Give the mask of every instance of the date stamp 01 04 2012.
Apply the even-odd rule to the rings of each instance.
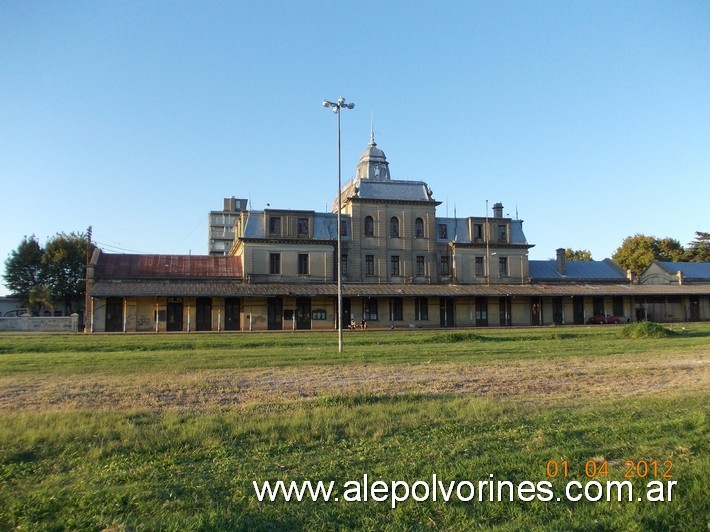
[[[647,487],[646,500],[655,502],[672,501],[672,489],[678,483],[672,479],[673,462],[669,459],[663,460],[652,460],[640,459],[638,460],[624,460],[623,465],[623,478],[627,479],[622,483],[630,485],[630,481],[637,480],[647,481]],[[583,473],[591,482],[584,487],[585,495],[589,498],[587,491],[588,486],[600,484],[596,480],[610,475],[609,461],[590,459],[584,463]],[[568,460],[561,460],[549,459],[546,464],[546,476],[551,479],[560,477],[565,478],[570,474],[570,465]],[[576,484],[580,489],[583,487],[581,483],[573,481],[568,484],[568,499],[570,484]],[[619,485],[619,482],[607,482],[607,484]],[[631,493],[629,489],[629,500],[631,500]],[[639,501],[644,500],[640,496]]]

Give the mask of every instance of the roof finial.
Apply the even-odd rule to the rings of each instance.
[[[376,144],[374,138],[374,125],[373,114],[371,111],[371,121],[370,140],[370,146],[376,146]]]

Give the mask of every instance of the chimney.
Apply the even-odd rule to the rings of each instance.
[[[681,285],[683,284],[683,274],[681,270],[678,270],[677,272],[677,276],[678,284]]]
[[[493,205],[492,210],[493,208],[493,217],[496,218],[502,218],[503,216],[503,204],[499,202],[498,202]]]
[[[556,250],[557,262],[557,269],[560,275],[565,276],[566,274],[566,252],[565,248],[560,248]]]

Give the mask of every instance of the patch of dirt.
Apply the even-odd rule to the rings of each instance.
[[[520,361],[512,363],[379,365],[374,364],[233,370],[200,371],[182,374],[166,372],[109,376],[0,377],[0,411],[95,410],[119,411],[141,409],[157,411],[178,409],[203,410],[304,401],[320,396],[363,394],[390,395],[415,394],[425,396],[454,395],[472,395],[510,401],[540,404],[652,395],[681,390],[710,390],[710,370],[708,359],[689,352],[687,357],[657,358],[644,359],[642,366],[637,357],[618,356],[590,360],[579,358],[556,361]]]

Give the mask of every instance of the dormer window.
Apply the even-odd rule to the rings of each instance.
[[[498,225],[498,241],[501,242],[507,242],[507,226],[505,225]]]
[[[309,232],[309,226],[308,222],[309,222],[308,218],[298,218],[297,225],[297,232],[298,236],[308,236]]]
[[[269,218],[269,234],[272,236],[281,236],[281,217],[277,216],[273,216]]]
[[[444,240],[448,239],[448,229],[446,224],[438,224],[438,235],[439,239],[443,239]]]
[[[478,242],[483,241],[483,224],[474,224],[473,229],[473,233],[474,242]]]

